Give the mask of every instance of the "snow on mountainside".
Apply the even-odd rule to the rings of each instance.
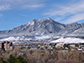
[[[64,35],[70,34],[79,29],[83,27],[83,24],[73,23],[74,24],[70,24],[68,25],[57,34]]]
[[[72,33],[73,35],[84,36],[84,27],[81,28],[77,30]]]
[[[22,34],[25,35],[23,34],[34,35],[42,35],[46,34],[55,33],[59,32],[61,29],[65,28],[65,25],[57,22],[53,20],[48,17],[44,19],[35,19],[24,25],[22,25],[18,27],[11,30],[3,31],[0,32],[0,35],[6,34],[7,35],[13,35],[18,34]]]
[[[84,23],[81,23],[81,26],[84,27]]]
[[[72,41],[73,38],[73,42],[79,40],[81,38],[83,38],[84,36],[84,23],[78,24],[80,23],[76,23],[68,24],[69,25],[62,24],[53,20],[48,17],[44,19],[35,19],[31,21],[24,25],[22,25],[12,29],[13,30],[1,31],[0,32],[0,41],[11,41],[15,43],[22,43],[37,42],[50,42],[54,40],[62,40],[61,43],[64,39],[64,41],[69,41],[67,40]],[[72,37],[78,37],[79,39],[76,39]],[[71,37],[69,38],[65,38],[67,39],[61,37]]]
[[[11,37],[4,38],[0,40],[1,41],[12,41],[17,40],[15,41],[22,40],[30,40],[35,38],[32,36],[31,37],[27,36],[20,36],[14,37],[16,36],[9,36]]]
[[[63,37],[57,40],[51,41],[51,43],[61,42],[62,44],[62,42],[65,43],[84,43],[84,39],[76,38],[70,38],[72,37],[64,38]]]

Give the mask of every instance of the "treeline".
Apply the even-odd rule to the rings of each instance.
[[[0,58],[0,63],[27,63],[27,61],[23,58],[20,56],[16,57],[16,58],[11,55],[10,55],[8,59],[8,61],[6,61],[2,58]]]

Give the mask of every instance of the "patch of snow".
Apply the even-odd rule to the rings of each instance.
[[[28,38],[22,37],[18,36],[20,37],[15,37],[11,36],[11,37],[0,39],[0,41],[12,41],[16,40],[14,41],[23,40],[32,40],[32,38]]]
[[[17,40],[18,38],[13,37],[10,37],[2,39],[0,41],[8,41],[13,40]]]
[[[35,36],[35,39],[41,39],[39,40],[51,38],[48,36]]]
[[[60,39],[52,41],[50,42],[53,43],[61,42],[66,43],[84,43],[84,39],[76,38],[60,38]]]

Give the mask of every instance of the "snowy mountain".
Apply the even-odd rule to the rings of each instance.
[[[72,39],[74,37],[78,36],[80,39],[79,35],[80,36],[84,37],[84,23],[78,24],[80,23],[76,23],[68,24],[69,25],[62,24],[51,19],[51,18],[48,17],[44,19],[35,19],[31,21],[30,20],[27,24],[23,25],[17,27],[12,29],[13,30],[1,31],[0,32],[0,41],[11,41],[15,43],[22,43],[37,42],[48,42],[59,39],[65,37],[70,37]]]
[[[64,35],[71,34],[75,31],[83,27],[84,26],[83,22],[82,24],[75,23],[74,23],[67,25],[64,29],[60,30],[61,31],[57,34],[61,35]]]
[[[83,31],[84,29],[84,23],[78,24],[80,23],[76,23],[68,24],[69,25],[62,24],[51,19],[51,18],[48,17],[44,19],[35,19],[28,22],[27,24],[23,25],[17,27],[12,29],[13,30],[1,31],[0,32],[0,37],[5,36],[16,36],[27,35],[31,36],[42,35],[47,35],[52,34],[53,36],[56,35],[61,35],[59,36],[64,35],[62,36],[68,35],[72,36],[73,35],[74,36],[78,34],[79,35],[83,33],[82,29]]]
[[[79,29],[74,31],[72,34],[75,35],[80,36],[84,36],[84,27],[83,27]]]
[[[84,27],[84,23],[81,23],[82,27]]]
[[[35,19],[31,21],[24,25],[22,25],[11,30],[3,31],[0,32],[0,35],[17,35],[15,34],[19,35],[17,34],[22,35],[26,35],[24,34],[31,35],[42,35],[46,34],[55,33],[59,32],[61,29],[65,28],[65,25],[57,22],[53,20],[48,17],[44,19]]]

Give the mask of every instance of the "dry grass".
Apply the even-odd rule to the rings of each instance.
[[[84,61],[84,53],[76,51],[74,51],[68,50],[70,51],[66,50],[68,51],[62,50],[54,50],[56,49],[52,50],[46,50],[48,49],[42,50],[38,49],[34,50],[24,49],[15,48],[14,50],[10,51],[3,52],[5,51],[0,52],[0,57],[3,57],[5,61],[6,59],[6,62],[9,57],[11,53],[14,57],[16,57],[20,54],[18,53],[23,53],[21,56],[25,59],[26,59],[28,63],[83,63]]]

